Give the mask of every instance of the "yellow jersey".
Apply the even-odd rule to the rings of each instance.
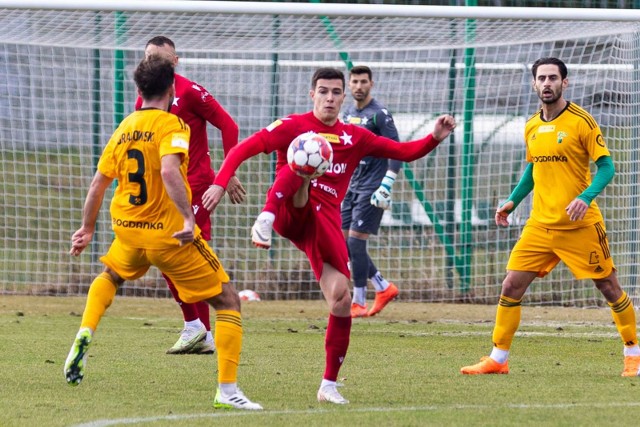
[[[115,131],[101,155],[98,165],[98,170],[107,177],[117,179],[118,184],[111,202],[110,210],[112,221],[112,228],[117,238],[131,247],[149,249],[159,249],[179,245],[179,241],[171,237],[172,234],[183,229],[184,221],[176,207],[166,192],[161,175],[161,157],[171,154],[181,154],[183,159],[180,169],[190,201],[191,194],[187,179],[188,156],[190,129],[185,122],[173,114],[157,109],[143,109],[135,112],[126,117]],[[200,234],[197,228],[196,235]]]
[[[602,156],[610,156],[598,124],[592,116],[578,105],[569,102],[563,111],[551,121],[543,121],[541,110],[530,117],[525,126],[526,160],[533,163],[533,177],[534,185],[533,206],[530,221],[543,227],[557,229],[574,229],[592,225],[604,219],[595,200],[591,203],[583,220],[571,222],[565,210],[568,205],[591,184],[590,160],[596,161]]]

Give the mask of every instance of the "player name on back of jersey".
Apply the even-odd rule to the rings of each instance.
[[[118,145],[123,143],[127,143],[140,141],[145,142],[151,142],[155,134],[156,133],[152,131],[148,131],[135,130],[128,132],[122,133],[118,141]]]

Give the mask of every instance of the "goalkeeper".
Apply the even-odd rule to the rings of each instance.
[[[351,179],[347,193],[341,207],[342,229],[347,243],[354,286],[351,313],[352,318],[372,316],[378,313],[399,294],[398,288],[394,284],[387,281],[378,270],[367,251],[367,242],[370,235],[376,235],[385,209],[389,209],[391,205],[391,191],[402,161],[368,156],[361,160]],[[349,88],[355,102],[343,111],[343,122],[361,126],[378,135],[399,141],[398,133],[392,116],[382,104],[372,97],[371,90],[374,85],[371,69],[367,66],[357,66],[350,69]],[[367,311],[366,295],[368,278],[376,290],[373,307]]]

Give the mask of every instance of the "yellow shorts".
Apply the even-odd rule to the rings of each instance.
[[[518,241],[511,252],[506,270],[538,272],[538,277],[543,277],[551,271],[561,259],[577,279],[599,279],[608,277],[615,268],[609,249],[604,222],[599,222],[590,226],[577,229],[566,230],[548,229],[535,225],[526,224]]]
[[[100,258],[103,263],[125,280],[134,280],[143,276],[152,264],[170,278],[174,284],[183,302],[193,303],[214,297],[222,292],[222,284],[229,282],[229,278],[217,256],[202,237],[198,236],[193,243],[164,249],[144,249],[129,247],[116,238],[112,243],[107,254]]]

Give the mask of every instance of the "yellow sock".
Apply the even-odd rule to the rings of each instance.
[[[611,308],[612,316],[623,342],[625,346],[633,346],[638,344],[637,333],[636,318],[633,303],[624,290],[622,296],[614,303],[608,303]]]
[[[521,318],[521,299],[517,300],[501,295],[497,309],[496,316],[496,321],[493,332],[493,345],[499,349],[504,350],[509,350],[514,336],[519,326]]]
[[[99,323],[106,310],[111,304],[116,294],[117,286],[112,280],[111,276],[108,273],[104,272],[95,278],[91,285],[88,293],[84,312],[81,323],[81,328],[87,327],[94,331],[96,330]]]
[[[241,315],[238,311],[230,310],[216,310],[215,332],[214,336],[218,362],[218,383],[237,383],[237,374],[242,344],[242,337],[243,333]]]

